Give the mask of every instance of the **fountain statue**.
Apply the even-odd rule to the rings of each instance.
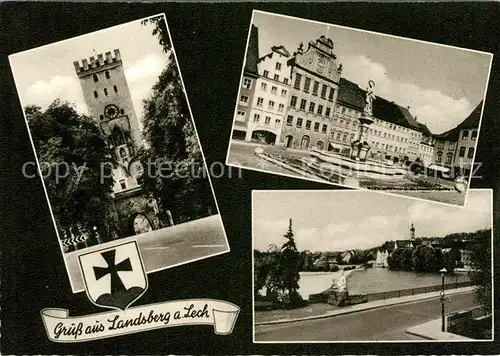
[[[367,115],[372,116],[373,114],[372,109],[373,111],[373,101],[375,100],[375,96],[374,91],[375,83],[373,80],[369,80],[368,85],[365,101],[365,106],[364,111]]]

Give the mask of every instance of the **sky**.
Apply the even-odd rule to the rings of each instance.
[[[470,189],[466,206],[463,208],[413,199],[403,198],[375,192],[351,190],[269,191],[254,191],[252,212],[253,216],[253,248],[266,251],[271,243],[281,247],[291,217],[297,246],[300,251],[342,251],[352,249],[366,249],[382,245],[385,241],[408,239],[412,222],[416,230],[416,237],[442,237],[450,233],[469,232],[490,228],[492,224],[492,191]]]
[[[69,102],[75,104],[77,111],[83,114],[88,114],[88,112],[74,67],[73,62],[101,54],[116,49],[120,49],[122,60],[137,117],[142,117],[142,100],[148,97],[159,75],[166,65],[168,60],[167,55],[163,53],[157,37],[152,35],[152,25],[142,25],[140,20],[128,23],[69,39],[15,54],[9,57],[15,80],[21,101],[24,106],[36,104],[44,109],[56,99]]]
[[[305,51],[310,41],[314,41],[322,35],[326,35],[334,41],[338,62],[343,64],[342,76],[366,89],[368,79],[376,82],[375,93],[404,107],[410,107],[410,112],[418,121],[427,125],[432,132],[438,134],[453,128],[468,116],[484,97],[492,55],[482,52],[464,50],[456,47],[452,47],[372,33],[364,31],[259,12],[254,12],[253,24],[259,28],[259,57],[269,53],[271,46],[283,45],[292,55],[303,41]]]

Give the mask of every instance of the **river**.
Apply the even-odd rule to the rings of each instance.
[[[393,271],[386,268],[369,268],[362,270],[353,270],[347,277],[347,282],[349,294],[363,294],[376,293],[395,290],[432,286],[441,284],[441,276],[437,274],[419,273],[403,271]],[[323,291],[332,285],[333,280],[338,277],[339,272],[300,272],[299,292],[303,298],[308,299],[310,294],[318,293]],[[457,282],[462,282],[469,281],[469,277],[467,273],[459,273],[461,274],[450,275],[445,277],[445,284]]]

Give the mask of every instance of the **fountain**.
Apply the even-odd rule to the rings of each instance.
[[[402,167],[397,167],[384,163],[369,160],[368,154],[371,148],[368,139],[369,126],[374,122],[373,115],[373,103],[376,98],[374,91],[375,83],[373,80],[369,80],[365,101],[365,105],[363,113],[359,120],[360,122],[358,134],[358,138],[351,144],[352,149],[350,157],[345,157],[335,153],[327,152],[314,148],[308,153],[311,157],[305,164],[311,169],[323,177],[333,174],[338,177],[339,183],[359,187],[359,180],[381,179],[384,180],[401,180],[406,174],[406,170]]]

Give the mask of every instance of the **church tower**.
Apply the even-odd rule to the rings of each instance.
[[[413,223],[411,224],[410,233],[410,240],[414,240],[415,238],[415,229]]]
[[[98,53],[97,57],[91,56],[89,60],[85,59],[73,62],[89,113],[96,121],[107,141],[114,150],[116,159],[121,165],[114,171],[115,184],[114,191],[116,193],[138,187],[136,179],[129,174],[130,166],[137,151],[143,144],[141,133],[127,82],[119,49],[115,49],[113,54],[107,51],[104,56]]]

